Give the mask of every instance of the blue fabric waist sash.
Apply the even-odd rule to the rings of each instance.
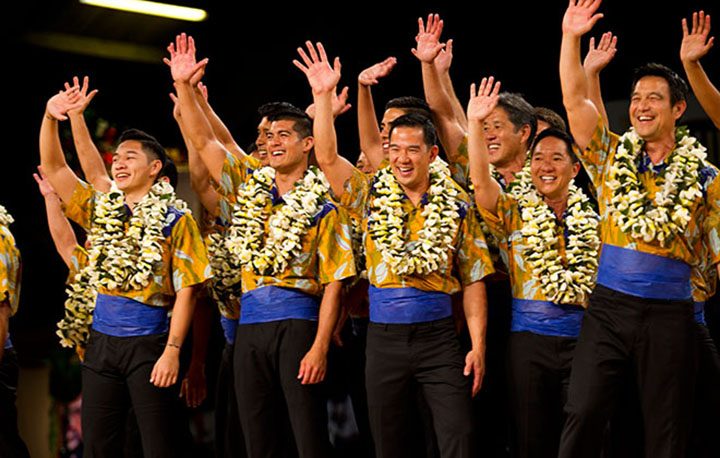
[[[10,333],[8,331],[8,334],[6,340],[4,344],[4,349],[8,349],[13,348],[13,345],[10,337]]]
[[[98,294],[93,317],[92,328],[101,333],[117,337],[141,336],[166,333],[169,325],[168,310],[162,307],[150,306],[126,297]]]
[[[231,319],[221,316],[220,319],[221,324],[226,341],[228,343],[233,344],[236,336],[238,323],[238,319]]]
[[[651,299],[686,300],[691,299],[690,266],[682,261],[606,244],[602,248],[598,271],[597,283],[613,290],[639,297]]]
[[[294,289],[271,286],[264,286],[245,293],[241,296],[240,324],[248,324],[261,323],[291,319],[299,319],[317,321],[319,312],[320,300],[316,297]]]
[[[704,301],[702,302],[694,302],[694,318],[697,324],[707,325],[705,318],[704,311],[705,302]]]
[[[529,300],[513,298],[512,303],[512,311],[511,332],[518,332],[526,331],[541,335],[552,336],[578,338],[584,313],[584,309],[580,306],[568,304],[557,304],[549,301]]]
[[[370,321],[375,323],[398,324],[411,324],[432,321],[446,318],[452,315],[451,295],[440,292],[429,292],[410,287],[402,288],[378,288],[371,285],[369,289]]]

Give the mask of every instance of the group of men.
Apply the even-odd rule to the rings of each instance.
[[[657,64],[642,65],[634,75],[629,112],[632,128],[620,137],[611,132],[600,94],[598,74],[615,54],[615,37],[606,33],[581,63],[580,41],[601,17],[599,0],[571,0],[562,22],[560,76],[569,130],[557,113],[533,107],[518,94],[500,92],[500,82],[489,76],[471,87],[467,110],[461,106],[449,76],[453,42],[441,43],[443,23],[437,14],[420,21],[413,53],[421,63],[425,100],[405,96],[390,101],[378,125],[370,88],[393,69],[394,57],[376,64],[358,75],[358,124],[362,154],[355,165],[339,154],[333,119],[347,110],[347,90],[337,91],[341,75],[340,59],[330,60],[322,43],[305,42],[293,64],[307,77],[314,103],[307,113],[285,102],[264,105],[252,154],[243,151],[210,106],[202,80],[208,60],[197,60],[194,39],[182,34],[168,48],[167,64],[176,90],[174,115],[188,150],[191,183],[211,221],[204,239],[191,213],[173,192],[170,160],[154,137],[134,129],[122,135],[108,176],[83,123],[82,112],[96,93],[77,80],[49,100],[40,130],[41,185],[57,250],[71,269],[70,294],[58,332],[64,346],[75,346],[83,359],[83,428],[86,456],[122,456],[129,405],[139,428],[143,456],[182,456],[176,404],[180,349],[204,302],[194,303],[206,287],[219,309],[226,342],[217,412],[218,452],[225,456],[331,456],[324,382],[330,346],[348,322],[365,349],[352,363],[364,368],[364,385],[352,397],[358,428],[369,445],[367,454],[380,457],[416,456],[414,423],[442,457],[502,456],[508,445],[513,456],[621,456],[636,443],[646,456],[684,457],[691,441],[709,457],[718,447],[710,432],[719,424],[720,359],[702,317],[702,305],[714,292],[720,258],[720,193],[717,168],[707,161],[704,147],[677,124],[687,105],[688,85],[671,69]],[[720,95],[698,62],[711,48],[710,17],[701,12],[683,24],[682,61],[694,93],[712,120],[720,127]],[[14,312],[17,302],[12,238],[2,217],[4,260],[2,311]],[[59,122],[69,118],[86,182],[67,165],[59,138]],[[640,420],[626,429],[622,419],[635,413],[631,405],[618,405],[631,385]],[[72,238],[62,213],[88,231],[84,249]],[[19,449],[2,437],[0,452]],[[590,183],[573,183],[583,168]]]

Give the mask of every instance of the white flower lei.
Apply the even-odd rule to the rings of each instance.
[[[164,181],[157,181],[147,195],[135,205],[126,231],[125,224],[126,218],[124,193],[114,186],[108,193],[101,194],[95,204],[88,240],[90,244],[87,263],[66,290],[69,296],[65,303],[65,317],[58,324],[57,333],[64,347],[85,346],[94,309],[96,291],[101,286],[111,290],[118,289],[125,291],[142,289],[149,284],[155,263],[162,260],[163,229],[168,206],[177,202],[172,186]]]
[[[290,260],[300,254],[302,237],[306,233],[314,218],[322,208],[329,190],[329,185],[323,173],[313,166],[307,169],[302,179],[297,182],[292,190],[283,196],[285,203],[278,211],[272,212],[272,187],[276,171],[270,167],[265,167],[255,170],[246,183],[237,190],[237,201],[234,205],[232,224],[225,240],[226,246],[235,264],[252,271],[259,275],[277,275],[285,270]],[[265,235],[265,221],[269,222],[269,234]]]
[[[4,226],[8,226],[14,222],[14,218],[9,214],[4,206],[0,205],[0,225]]]
[[[522,232],[524,247],[521,255],[532,270],[533,277],[539,280],[544,294],[548,301],[557,303],[584,304],[593,287],[598,264],[598,251],[601,243],[598,234],[599,219],[589,203],[588,197],[572,182],[570,183],[566,219],[568,238],[566,249],[567,266],[565,267],[559,254],[559,241],[556,235],[557,224],[554,213],[537,192],[531,180],[527,165],[517,176],[518,185],[510,192],[517,197],[523,223]]]
[[[670,155],[667,167],[658,175],[657,181],[660,186],[652,202],[647,198],[647,194],[638,178],[637,164],[644,142],[632,128],[620,138],[614,162],[610,168],[608,186],[612,192],[609,209],[615,217],[621,230],[634,238],[650,243],[657,240],[661,246],[676,235],[683,232],[691,218],[690,210],[696,198],[702,197],[702,186],[698,178],[706,156],[706,149],[695,138],[690,136],[686,127],[681,127],[676,130],[676,147]]]
[[[210,287],[210,292],[221,310],[226,316],[230,311],[230,304],[239,300],[239,284],[241,280],[241,272],[234,264],[225,243],[225,237],[223,233],[213,233],[208,236],[207,249],[209,259],[214,275]]]
[[[448,259],[448,251],[453,248],[452,241],[457,231],[459,218],[457,197],[458,192],[452,184],[447,164],[437,159],[430,165],[430,186],[428,192],[428,202],[422,212],[425,221],[416,241],[407,242],[406,216],[402,208],[403,191],[389,167],[382,168],[376,175],[369,203],[368,234],[373,240],[384,261],[388,264],[394,273],[401,276],[414,274],[425,275],[445,267]]]

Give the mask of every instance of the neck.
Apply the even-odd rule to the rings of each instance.
[[[288,192],[294,187],[295,183],[303,177],[307,169],[307,165],[302,167],[298,167],[290,171],[285,172],[277,171],[276,169],[275,182],[279,195],[283,195]]]
[[[675,135],[673,131],[656,140],[649,140],[645,142],[644,147],[646,152],[654,164],[657,164],[665,160],[665,158],[675,149]]]
[[[429,177],[420,185],[410,188],[403,185],[401,186],[403,190],[412,203],[416,206],[421,202],[422,198],[429,188]]]
[[[515,179],[514,174],[520,172],[523,168],[525,164],[526,154],[517,154],[509,161],[501,165],[496,165],[496,169],[503,177],[506,183],[509,184]]]
[[[567,192],[565,195],[561,197],[556,199],[552,199],[547,197],[542,198],[548,206],[553,210],[558,219],[561,219],[567,207],[567,203],[568,199]]]
[[[152,183],[139,189],[125,191],[125,203],[133,210],[134,206],[148,194],[152,186]]]

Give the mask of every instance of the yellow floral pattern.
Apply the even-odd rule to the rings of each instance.
[[[18,308],[21,283],[21,257],[13,236],[8,227],[4,225],[0,225],[0,300],[7,301],[10,307],[12,316],[15,314]]]

